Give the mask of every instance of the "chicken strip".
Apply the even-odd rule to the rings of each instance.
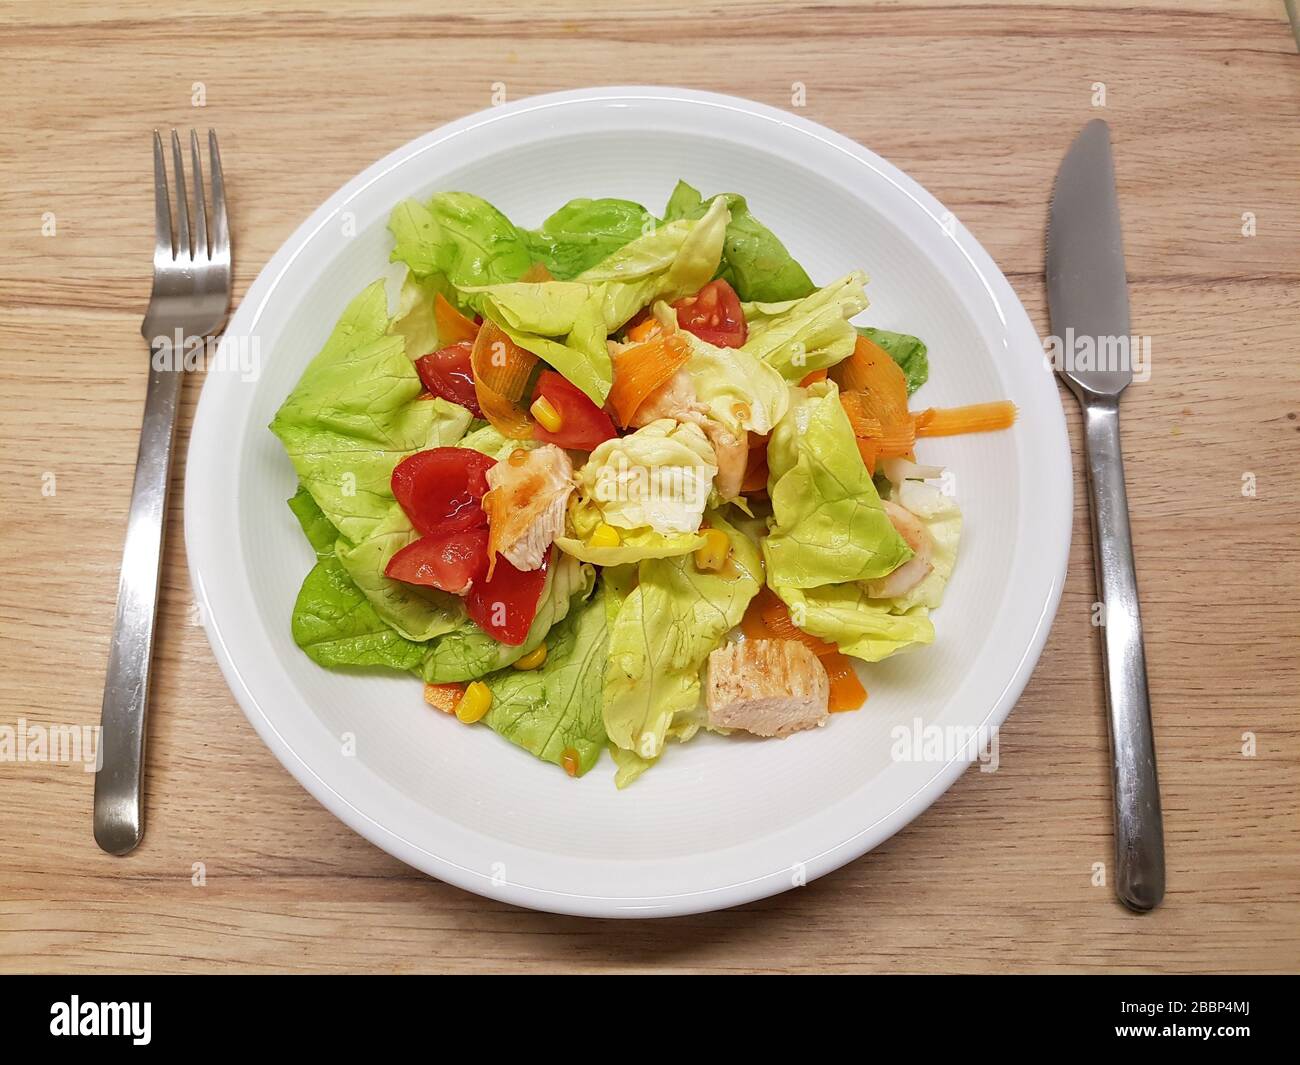
[[[490,490],[484,495],[482,503],[489,522],[489,555],[500,554],[520,571],[539,569],[552,542],[563,532],[568,499],[575,487],[572,463],[566,452],[553,443],[530,450],[518,449],[488,470],[486,477]]]
[[[708,660],[707,699],[709,727],[742,730],[764,737],[783,737],[793,732],[823,725],[829,714],[829,679],[825,669],[809,648],[800,642],[787,640],[747,640],[737,643],[726,643],[711,653]]]

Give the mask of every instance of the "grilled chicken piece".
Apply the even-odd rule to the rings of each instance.
[[[710,654],[708,662],[707,704],[709,725],[716,728],[739,729],[764,737],[782,737],[794,732],[822,725],[828,718],[829,680],[825,669],[809,648],[800,642],[787,640],[747,640],[737,643],[727,643]]]
[[[914,553],[913,557],[886,576],[866,583],[867,594],[874,598],[891,598],[904,595],[927,577],[934,568],[932,562],[934,544],[928,531],[918,517],[900,505],[888,500],[882,500],[882,505],[895,529]]]
[[[678,370],[665,384],[645,398],[632,417],[629,428],[639,428],[664,418],[670,418],[680,421],[694,420],[697,415],[702,413],[691,378],[685,370]]]
[[[739,497],[748,459],[748,434],[743,432],[738,437],[723,424],[710,417],[701,415],[697,422],[713,446],[718,470],[713,483],[723,500],[732,500]]]
[[[572,464],[566,452],[556,445],[548,444],[532,450],[517,449],[490,469],[486,476],[490,490],[483,497],[483,506],[489,522],[489,554],[499,553],[520,571],[539,569],[550,546],[563,531],[568,498],[575,487]]]

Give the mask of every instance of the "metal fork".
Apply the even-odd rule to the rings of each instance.
[[[174,129],[171,134],[176,210],[171,209],[162,137],[154,130],[155,236],[153,292],[141,329],[151,351],[146,399],[129,515],[101,716],[100,765],[95,781],[94,836],[100,847],[113,854],[126,854],[140,843],[144,826],[142,794],[146,718],[167,498],[176,418],[187,353],[219,331],[227,315],[231,293],[231,251],[223,180],[216,131],[208,131],[212,207],[210,228],[198,134],[191,129],[194,212],[191,221],[180,138]]]

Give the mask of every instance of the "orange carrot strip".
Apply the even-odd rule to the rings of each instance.
[[[658,320],[652,316],[647,316],[646,318],[627,329],[626,336],[627,340],[635,343],[647,340],[663,330]]]
[[[436,684],[426,683],[424,690],[424,699],[428,704],[445,713],[450,714],[454,713],[456,704],[464,693],[466,687],[462,684],[456,683]]]
[[[637,410],[647,398],[669,381],[690,356],[690,347],[678,335],[666,336],[661,334],[622,350],[612,356],[613,370],[613,383],[607,399],[620,424],[625,427],[629,425]]]
[[[434,296],[434,316],[439,348],[445,348],[463,341],[473,341],[478,334],[479,326],[454,307],[440,292]]]
[[[865,337],[858,337],[852,355],[831,369],[830,376],[840,387],[842,392],[858,392],[864,395],[864,412],[880,421],[883,426],[900,425],[908,420],[908,398],[906,377],[902,370],[884,350]]]
[[[1011,401],[996,401],[953,408],[930,408],[915,416],[915,436],[920,437],[931,437],[1001,430],[1011,427],[1016,420],[1017,410]]]
[[[479,330],[471,352],[471,364],[478,402],[485,418],[504,435],[513,439],[526,439],[532,437],[532,420],[519,405],[538,360],[537,356],[519,347],[494,323],[487,320]]]
[[[828,374],[828,370],[824,368],[808,373],[799,383],[799,387],[808,387],[809,385],[827,380]]]
[[[755,493],[766,490],[769,474],[766,450],[751,449],[748,454],[747,464],[741,486],[741,494]]]
[[[867,699],[867,693],[862,684],[851,661],[847,656],[836,651],[821,657],[821,661],[827,672],[830,683],[829,711],[833,713],[860,709]]]

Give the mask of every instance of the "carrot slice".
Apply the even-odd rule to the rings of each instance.
[[[850,659],[837,651],[821,657],[821,661],[826,670],[830,683],[829,709],[831,713],[857,710],[866,702],[867,694]]]
[[[880,421],[883,426],[899,425],[908,419],[908,399],[906,375],[885,350],[865,337],[858,337],[853,353],[830,371],[831,378],[839,385],[842,392],[859,392],[865,395],[865,412]]]
[[[473,341],[478,334],[479,326],[454,307],[440,292],[434,296],[434,316],[439,348],[446,348],[463,341]]]
[[[653,336],[662,331],[662,326],[654,316],[649,316],[627,329],[626,336],[628,341],[638,343],[649,339]]]
[[[612,356],[613,370],[613,381],[608,400],[620,425],[627,427],[637,410],[647,398],[669,381],[690,356],[690,347],[680,336],[660,334],[621,350]]]
[[[750,449],[744,476],[741,485],[741,494],[765,492],[769,476],[769,471],[766,450]]]
[[[930,408],[914,416],[916,437],[931,437],[1001,430],[1013,426],[1017,416],[1017,409],[1011,401],[997,401],[954,408]]]
[[[438,684],[426,683],[424,690],[424,699],[428,704],[445,713],[450,714],[454,713],[456,704],[464,693],[465,685],[457,683]]]
[[[765,585],[750,603],[742,620],[741,628],[748,639],[766,639],[791,640],[802,643],[819,656],[836,651],[836,647],[796,627],[784,602]]]
[[[531,265],[518,279],[520,283],[536,283],[553,281],[554,277],[544,263],[536,262]]]
[[[808,387],[809,385],[827,380],[828,374],[828,370],[824,368],[808,373],[799,383],[799,387]]]
[[[519,347],[494,322],[486,321],[479,330],[471,351],[471,365],[478,402],[485,418],[504,435],[513,439],[526,439],[532,437],[532,421],[519,404],[538,361],[537,356]]]

